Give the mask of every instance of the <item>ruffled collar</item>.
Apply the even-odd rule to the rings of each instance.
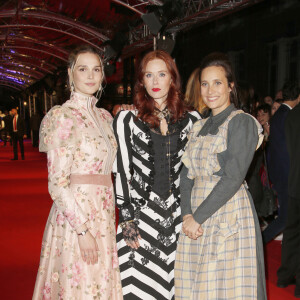
[[[71,94],[70,101],[73,103],[78,105],[82,107],[87,107],[89,106],[94,107],[96,104],[98,100],[96,97],[92,96],[86,96],[81,94],[77,92],[72,92]]]

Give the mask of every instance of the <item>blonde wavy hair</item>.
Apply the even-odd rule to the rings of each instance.
[[[186,86],[186,90],[185,94],[184,101],[188,106],[192,107],[202,114],[207,108],[201,97],[201,88],[199,78],[199,68],[196,68],[192,73],[189,78]]]

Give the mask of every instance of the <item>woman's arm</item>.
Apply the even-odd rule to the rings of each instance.
[[[59,226],[64,226],[65,222],[68,222],[78,235],[78,241],[81,252],[82,258],[87,264],[95,264],[98,260],[98,255],[97,253],[98,247],[95,239],[89,231],[86,223],[88,218],[75,198],[70,188],[70,180],[71,170],[73,163],[73,158],[76,147],[76,141],[78,137],[78,131],[76,134],[76,121],[73,117],[69,109],[60,107],[55,107],[47,114],[43,121],[40,131],[40,151],[47,152],[48,166],[48,187],[50,195],[56,206],[59,212],[56,221]]]
[[[131,130],[129,124],[132,116],[130,112],[126,111],[121,111],[115,118],[113,123],[113,127],[115,135],[118,145],[117,156],[114,168],[115,178],[115,188],[116,202],[120,212],[119,219],[120,223],[134,219],[134,208],[131,203],[130,192],[130,183],[132,175],[131,173],[132,159]]]
[[[84,225],[88,220],[88,218],[75,199],[73,194],[70,189],[70,179],[71,169],[73,161],[73,155],[75,150],[75,146],[67,146],[47,151],[48,177],[48,188],[51,198],[55,202],[56,206],[69,223],[73,229],[79,229],[83,231],[88,228]]]
[[[97,253],[98,247],[95,239],[88,230],[86,223],[88,219],[85,213],[77,202],[70,188],[70,177],[74,151],[75,147],[73,146],[67,146],[48,151],[47,155],[48,163],[48,188],[52,199],[55,203],[57,208],[60,212],[58,216],[61,223],[65,218],[78,235],[78,240],[81,251],[82,259],[89,264],[94,264],[98,262],[98,255]]]
[[[54,106],[47,114],[43,120],[40,129],[40,152],[47,152],[48,178],[48,187],[50,195],[52,199],[63,216],[69,223],[73,229],[79,228],[84,230],[87,229],[83,225],[89,220],[76,201],[70,189],[70,179],[71,171],[75,149],[79,138],[77,130],[77,126],[76,119],[74,118],[70,109],[60,106]]]
[[[141,239],[137,225],[134,221],[134,214],[135,208],[131,202],[130,191],[130,183],[132,175],[131,165],[132,166],[131,130],[129,124],[132,119],[132,114],[128,111],[122,111],[114,118],[113,127],[118,145],[117,157],[115,163],[114,169],[115,177],[115,191],[117,206],[119,210],[119,221],[126,244],[132,248],[137,249],[140,245],[138,239]]]
[[[191,195],[194,183],[194,180],[188,178],[187,176],[188,172],[188,168],[183,164],[182,169],[180,173],[180,185],[181,205],[181,213],[182,219],[185,215],[192,214],[191,203]]]

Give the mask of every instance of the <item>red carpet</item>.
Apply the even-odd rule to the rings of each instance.
[[[0,149],[0,208],[0,247],[1,251],[0,266],[0,299],[7,300],[27,300],[31,299],[38,267],[41,244],[42,237],[45,225],[52,202],[48,194],[47,187],[47,177],[46,158],[44,154],[39,153],[36,148],[32,148],[31,144],[28,140],[25,144],[25,161],[20,160],[16,161],[9,161],[13,157],[12,148],[10,145],[3,147],[1,142]],[[294,286],[282,289],[276,287],[276,272],[280,263],[280,258],[281,246],[280,242],[274,241],[267,246],[266,253],[267,286],[268,296],[268,300],[286,300],[293,299]]]

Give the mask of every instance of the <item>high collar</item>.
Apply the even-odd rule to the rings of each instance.
[[[92,96],[86,96],[81,94],[77,92],[73,92],[71,93],[70,102],[71,102],[76,105],[80,106],[81,107],[89,107],[87,106],[93,107],[95,106],[98,100],[96,97]]]
[[[221,121],[226,119],[234,109],[235,109],[234,104],[230,104],[226,109],[214,116],[211,114],[210,118],[213,123],[219,123]]]

